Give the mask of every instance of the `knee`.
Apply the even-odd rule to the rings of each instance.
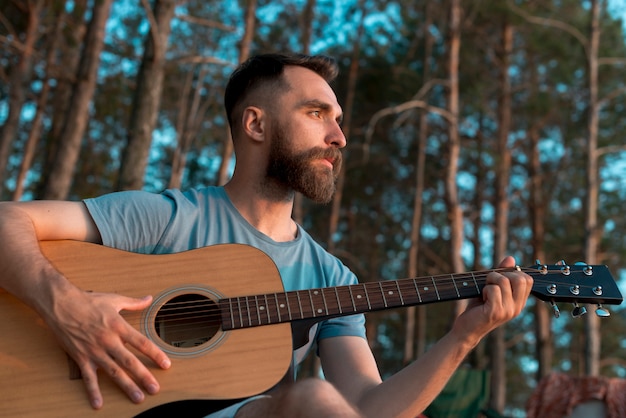
[[[315,378],[310,378],[295,383],[286,390],[282,395],[282,407],[288,410],[294,411],[299,410],[299,416],[315,416],[358,417],[360,416],[355,407],[351,405],[335,387],[327,381]]]

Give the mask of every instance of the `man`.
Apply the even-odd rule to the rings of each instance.
[[[119,315],[120,310],[140,310],[149,306],[152,298],[134,299],[121,295],[89,293],[75,287],[50,266],[38,250],[38,240],[67,239],[93,242],[137,252],[168,253],[230,241],[254,245],[270,255],[278,267],[287,290],[357,283],[353,274],[319,246],[291,218],[294,194],[299,191],[316,202],[328,202],[332,197],[336,175],[341,165],[341,150],[347,143],[340,127],[342,110],[329,83],[336,75],[336,65],[325,57],[265,55],[250,59],[234,72],[226,89],[225,104],[238,163],[228,185],[181,192],[173,190],[156,195],[143,192],[116,193],[80,202],[45,202],[3,203],[0,207],[0,236],[3,247],[0,256],[1,286],[36,309],[80,367],[91,404],[96,410],[106,404],[100,392],[96,370],[102,369],[137,403],[160,390],[157,380],[129,349],[136,349],[163,368],[171,366],[168,358],[152,341],[128,325]],[[521,313],[530,292],[533,280],[522,272],[501,273],[489,273],[481,300],[473,301],[447,334],[430,351],[383,383],[364,335],[363,316],[357,315],[322,322],[317,332],[317,343],[325,380],[309,379],[216,413],[215,417],[315,416],[417,417],[433,400],[471,349],[490,331]],[[509,256],[501,266],[513,266],[514,262]]]

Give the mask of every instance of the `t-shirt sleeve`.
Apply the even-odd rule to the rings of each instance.
[[[101,235],[104,245],[111,247],[133,252],[151,254],[158,245],[163,233],[169,224],[175,211],[175,203],[165,195],[139,191],[125,191],[108,194],[95,198],[83,200],[87,207]]]

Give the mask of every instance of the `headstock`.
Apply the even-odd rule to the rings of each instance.
[[[537,264],[523,270],[534,279],[532,294],[543,301],[550,302],[555,316],[561,315],[555,302],[569,302],[575,305],[571,315],[578,317],[586,313],[586,308],[579,305],[588,303],[597,305],[596,314],[601,317],[611,316],[609,311],[601,305],[606,304],[619,305],[624,300],[607,266],[603,265],[589,265],[582,263],[577,263],[571,267],[562,261],[553,265],[543,265],[537,260]]]

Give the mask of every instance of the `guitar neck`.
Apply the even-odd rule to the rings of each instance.
[[[571,266],[563,265],[538,265],[527,268],[510,267],[471,272],[376,282],[344,286],[226,298],[219,301],[222,329],[229,330],[303,320],[319,321],[333,317],[344,316],[400,307],[472,298],[480,295],[485,285],[487,275],[492,272],[522,271],[534,278],[532,294],[541,300],[553,303],[557,302],[607,304],[619,304],[624,300],[607,267],[602,265],[591,266],[583,264]]]
[[[220,306],[223,329],[228,330],[302,320],[316,319],[321,320],[333,317],[350,315],[401,307],[471,298],[480,295],[488,273],[494,270],[396,280],[367,283],[335,287],[321,288],[220,299]]]

